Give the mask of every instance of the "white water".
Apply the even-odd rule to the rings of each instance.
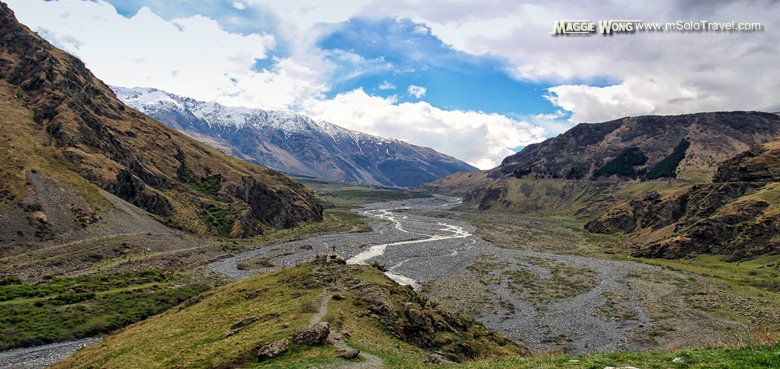
[[[437,230],[449,233],[444,235],[436,234],[429,234],[413,232],[403,228],[402,224],[402,220],[397,219],[397,215],[386,209],[380,209],[378,210],[366,211],[364,214],[392,222],[397,230],[407,233],[415,234],[425,237],[421,239],[402,241],[375,245],[347,260],[347,264],[360,264],[365,265],[369,260],[384,254],[387,247],[431,242],[436,241],[468,237],[473,235],[459,226],[442,222],[437,222],[437,225],[442,227]],[[421,284],[412,278],[399,274],[393,272],[393,270],[400,266],[403,262],[392,267],[385,275],[402,285],[411,285],[415,290],[419,290]],[[407,216],[402,216],[403,221],[406,221]]]

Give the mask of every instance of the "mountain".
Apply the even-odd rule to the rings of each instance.
[[[267,364],[272,367],[324,367],[333,368],[350,367],[383,368],[385,363],[390,367],[422,367],[425,362],[440,364],[491,359],[509,355],[527,355],[527,350],[465,316],[449,312],[406,286],[400,286],[373,267],[330,263],[321,260],[262,275],[213,290],[166,312],[120,331],[56,364],[52,368],[247,368]]]
[[[204,102],[150,88],[131,88],[113,87],[118,96],[127,104],[180,131],[242,159],[289,173],[346,182],[403,187],[412,187],[457,172],[478,170],[468,164],[425,147],[416,146],[397,140],[378,137],[346,129],[324,121],[316,121],[304,115],[294,113],[224,106],[214,102]]]
[[[81,235],[91,232],[96,243],[92,245],[97,251],[110,233],[137,234],[138,239],[159,233],[169,235],[160,223],[196,234],[247,237],[275,228],[322,220],[322,208],[315,196],[302,185],[275,171],[238,160],[186,136],[128,107],[115,96],[111,89],[95,77],[80,60],[54,47],[17,21],[12,11],[0,2],[0,142],[0,178],[0,250],[2,254],[26,252],[44,242],[68,241],[60,250],[79,254],[67,248],[83,246]]]
[[[625,243],[634,256],[647,257],[679,258],[700,254],[728,255],[729,260],[737,260],[780,251],[780,138],[766,144],[757,146],[724,162],[719,166],[711,184],[696,185],[687,190],[663,194],[651,192],[640,198],[619,204],[600,217],[586,224],[586,230],[599,233],[634,232]]]
[[[519,152],[504,159],[496,172],[517,177],[552,178],[583,180],[614,180],[672,178],[701,182],[710,181],[719,163],[757,144],[766,142],[780,135],[780,115],[758,112],[715,112],[668,116],[649,116],[629,117],[597,124],[579,124],[563,134],[540,143],[530,145]]]
[[[694,183],[706,183],[711,181],[719,163],[755,145],[765,143],[780,135],[780,115],[760,112],[716,112],[669,116],[651,116],[629,117],[602,123],[590,124],[579,124],[566,132],[537,144],[529,145],[519,152],[504,159],[501,165],[494,169],[469,176],[455,175],[424,185],[428,190],[462,194],[466,202],[484,208],[504,208],[509,210],[566,212],[597,216],[610,205],[634,197],[637,191],[664,190]]]

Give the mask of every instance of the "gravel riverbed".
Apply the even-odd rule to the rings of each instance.
[[[371,232],[334,234],[254,249],[210,264],[211,270],[239,279],[312,260],[315,256],[334,251],[348,259],[348,263],[369,264],[376,262],[386,267],[388,276],[400,283],[410,285],[424,293],[430,292],[428,286],[446,289],[451,299],[467,304],[471,287],[463,287],[476,261],[488,259],[493,269],[484,272],[491,281],[476,283],[483,293],[476,302],[490,307],[472,314],[479,321],[537,352],[560,350],[572,353],[602,352],[638,347],[632,343],[632,331],[646,328],[653,323],[643,308],[640,298],[627,281],[629,275],[662,272],[661,268],[633,262],[606,260],[579,256],[527,250],[501,248],[474,235],[475,227],[463,221],[422,215],[449,209],[460,204],[462,200],[452,197],[436,196],[428,198],[370,204],[355,211],[378,220]],[[550,279],[551,268],[539,260],[564,266],[570,270],[589,270],[596,280],[584,290],[563,298],[538,301],[519,294],[511,285],[511,271],[522,269],[543,280]],[[264,267],[253,269],[238,267],[254,260],[261,260]],[[613,314],[618,309],[623,316]]]

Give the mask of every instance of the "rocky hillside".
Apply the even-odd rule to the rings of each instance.
[[[127,104],[180,131],[242,159],[289,173],[346,182],[403,187],[411,187],[457,172],[478,170],[468,164],[425,147],[416,146],[397,140],[378,137],[346,129],[324,121],[316,121],[304,115],[292,113],[235,107],[226,107],[214,102],[203,102],[150,88],[131,88],[113,87],[119,97]]]
[[[316,262],[238,282],[210,292],[175,308],[118,332],[56,364],[54,368],[92,367],[97,368],[221,368],[254,367],[260,363],[276,367],[346,367],[359,363],[368,368],[391,367],[420,367],[425,362],[440,364],[497,358],[508,355],[526,355],[527,351],[469,318],[448,312],[409,288],[398,285],[376,269],[366,266],[345,266],[342,260],[321,258]]]
[[[194,140],[126,106],[76,58],[54,47],[16,20],[12,11],[0,2],[0,111],[2,128],[0,135],[1,176],[0,245],[10,247],[55,239],[87,229],[101,229],[139,224],[139,230],[149,226],[135,210],[122,211],[128,216],[119,222],[106,224],[101,221],[114,209],[139,207],[166,225],[198,234],[244,237],[256,235],[272,228],[290,227],[303,222],[322,220],[322,209],[315,196],[300,184],[277,172],[238,160]]]
[[[467,177],[460,175],[449,176],[425,185],[430,191],[463,195],[466,202],[484,209],[491,208],[524,211],[548,211],[598,216],[611,205],[651,190],[664,191],[697,183],[707,183],[711,181],[719,163],[755,145],[765,143],[780,135],[780,115],[758,112],[719,112],[669,116],[651,116],[629,117],[598,124],[580,124],[560,135],[537,144],[529,145],[518,153],[508,157],[497,168]]]
[[[540,143],[530,145],[514,155],[505,158],[501,165],[494,170],[495,175],[511,175],[516,177],[549,178],[585,180],[616,180],[674,178],[704,183],[711,179],[719,163],[755,145],[764,143],[780,135],[780,115],[758,112],[716,112],[669,116],[649,116],[629,117],[603,123],[578,125],[563,134]]]
[[[586,225],[588,231],[600,233],[633,232],[634,236],[625,243],[635,256],[677,258],[698,254],[713,254],[728,255],[732,261],[762,254],[774,253],[780,251],[780,139],[766,144],[757,146],[722,163],[716,173],[711,184],[693,186],[686,191],[679,191],[660,195],[652,191],[641,198],[623,203],[611,209],[604,215]]]

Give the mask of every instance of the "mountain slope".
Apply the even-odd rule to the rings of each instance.
[[[538,144],[532,144],[515,154],[504,159],[497,172],[518,177],[578,179],[624,179],[642,178],[650,174],[652,178],[673,178],[695,181],[710,181],[719,163],[755,145],[764,143],[780,135],[780,115],[758,112],[716,112],[669,116],[649,116],[629,117],[597,124],[580,124],[560,135]]]
[[[133,209],[126,212],[129,218],[111,225],[101,224],[104,215],[129,203],[145,210],[167,225],[205,235],[253,236],[271,228],[284,227],[322,219],[322,208],[314,196],[300,184],[275,171],[243,162],[200,143],[124,105],[105,84],[92,75],[80,60],[54,47],[17,21],[9,8],[0,2],[0,115],[2,119],[0,154],[4,158],[0,167],[2,201],[0,223],[0,245],[14,247],[27,243],[56,239],[64,234],[76,234],[87,228],[125,227],[138,222],[140,230],[147,226],[141,220],[146,214],[132,215]],[[118,202],[102,190],[122,198]]]
[[[256,277],[220,288],[159,315],[112,335],[60,362],[54,368],[94,367],[107,368],[224,368],[253,367],[258,364],[258,348],[276,342],[285,349],[263,364],[279,367],[342,367],[350,365],[350,360],[339,357],[339,349],[349,351],[350,347],[359,349],[368,360],[362,363],[380,365],[384,362],[390,367],[417,367],[427,360],[465,361],[527,354],[526,350],[467,317],[448,312],[407,287],[398,285],[375,268],[320,261]],[[293,340],[296,330],[320,323],[327,322],[330,335],[327,342],[305,344]]]
[[[719,163],[755,145],[765,143],[780,135],[780,116],[771,113],[751,112],[720,112],[669,116],[646,116],[625,118],[603,123],[578,125],[564,133],[540,143],[530,145],[504,160],[500,166],[472,178],[482,178],[476,183],[457,175],[444,178],[425,185],[428,190],[450,193],[458,192],[464,196],[466,202],[484,208],[499,208],[524,211],[549,211],[598,216],[611,205],[632,198],[649,190],[665,191],[711,180]]]
[[[235,107],[226,107],[214,102],[203,102],[150,88],[131,88],[113,87],[119,98],[127,104],[180,131],[242,159],[286,172],[340,181],[389,186],[410,187],[460,171],[476,171],[474,167],[428,148],[411,145],[401,141],[374,136],[346,129],[323,121],[317,122],[302,114]]]
[[[774,253],[780,250],[780,139],[757,146],[722,163],[715,175],[711,184],[695,186],[686,191],[662,195],[650,193],[639,199],[620,204],[601,217],[588,223],[585,228],[596,233],[635,232],[634,236],[626,241],[634,256],[651,257],[677,258],[699,254],[711,254],[728,255],[731,260],[738,260],[762,254]]]

